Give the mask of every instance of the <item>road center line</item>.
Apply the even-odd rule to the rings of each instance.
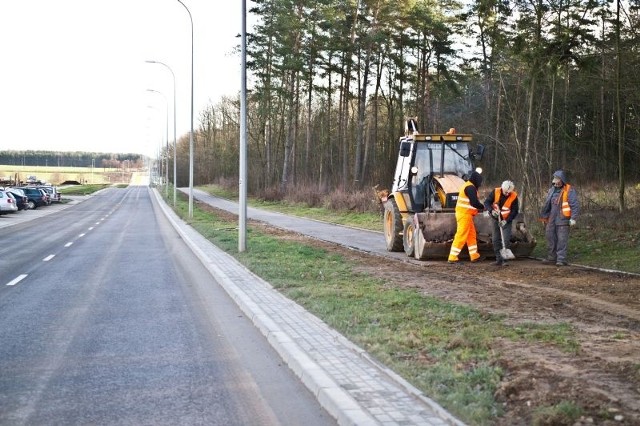
[[[48,262],[49,261],[55,257],[55,255],[51,254],[53,255],[50,255],[44,258],[43,260],[44,262]]]
[[[8,286],[13,286],[17,284],[25,278],[27,277],[27,274],[21,274],[13,280],[6,284]]]
[[[68,247],[72,245],[73,243],[74,242],[69,242],[65,244],[64,247]]]

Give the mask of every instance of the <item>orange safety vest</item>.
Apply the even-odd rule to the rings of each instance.
[[[462,187],[459,193],[455,209],[456,213],[469,213],[474,217],[478,212],[477,208],[473,207],[470,203],[470,201],[465,192],[465,189],[469,186],[473,186],[473,184],[468,180]]]
[[[562,191],[562,212],[565,218],[571,218],[571,210],[570,206],[568,202],[568,194],[571,187],[569,184],[565,184]]]
[[[506,220],[511,212],[511,206],[513,202],[517,197],[517,193],[513,190],[507,197],[504,204],[501,208],[501,213],[502,219]],[[500,198],[501,192],[501,188],[496,188],[494,192],[494,204],[497,204]]]

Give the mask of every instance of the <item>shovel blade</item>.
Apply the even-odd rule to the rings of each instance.
[[[501,249],[500,251],[500,255],[503,259],[507,260],[511,260],[515,259],[515,256],[510,249]]]

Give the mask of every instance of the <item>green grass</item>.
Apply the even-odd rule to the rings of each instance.
[[[533,426],[552,425],[567,425],[575,423],[579,419],[583,412],[581,408],[569,401],[563,401],[553,406],[545,407],[540,407],[536,409],[533,418]]]
[[[634,273],[640,273],[640,264],[637,260],[637,254],[640,250],[640,221],[631,212],[621,213],[613,211],[601,211],[593,213],[586,212],[570,233],[568,256],[570,263]],[[532,254],[536,257],[546,257],[546,243],[542,226],[537,223],[529,227],[538,243]]]
[[[503,374],[499,361],[500,354],[493,351],[495,339],[507,339],[552,345],[570,353],[578,350],[578,344],[569,324],[507,324],[501,316],[485,314],[468,306],[450,303],[422,295],[417,290],[397,288],[381,279],[356,271],[354,264],[339,255],[294,241],[276,238],[251,227],[247,229],[250,246],[243,254],[237,251],[238,232],[234,221],[229,222],[194,205],[193,219],[187,219],[188,205],[185,194],[180,194],[176,210],[179,215],[213,243],[231,255],[286,296],[300,304],[368,352],[467,423],[477,425],[491,425],[502,412],[501,404],[493,398]]]
[[[63,195],[88,195],[110,186],[112,186],[108,184],[88,184],[84,185],[76,185],[60,188],[57,190]],[[117,187],[126,187],[127,185],[122,186],[120,185]]]

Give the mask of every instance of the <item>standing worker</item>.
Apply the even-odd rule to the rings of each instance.
[[[494,219],[493,224],[492,242],[496,259],[496,265],[501,266],[506,266],[507,262],[501,255],[501,249],[510,249],[510,243],[512,232],[512,222],[519,213],[519,202],[514,183],[509,180],[505,180],[501,185],[488,195],[484,202],[485,211],[490,213]]]
[[[547,245],[547,258],[543,261],[548,262],[555,262],[556,266],[567,266],[567,253],[569,234],[569,228],[575,225],[579,212],[580,207],[576,190],[571,185],[566,182],[565,174],[561,169],[553,173],[552,185],[547,194],[545,202],[541,212],[541,221],[546,224],[545,234]]]
[[[467,246],[471,262],[475,262],[479,261],[481,257],[478,251],[475,225],[473,219],[478,212],[484,210],[484,205],[478,200],[478,190],[482,183],[483,178],[478,172],[473,171],[468,179],[461,188],[458,197],[455,209],[455,214],[457,225],[456,231],[448,259],[448,263],[457,263],[459,260],[459,255],[465,245]]]

